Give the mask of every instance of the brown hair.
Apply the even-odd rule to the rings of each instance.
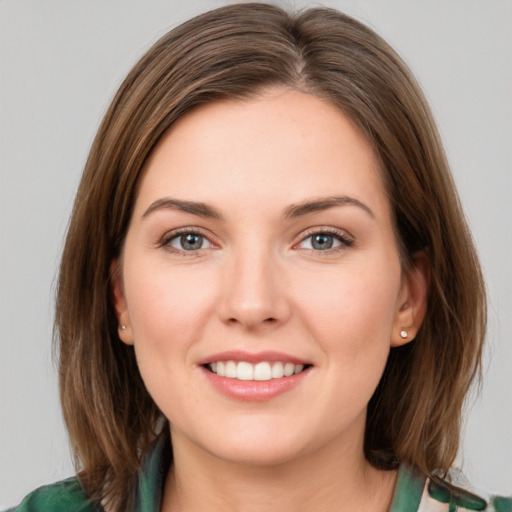
[[[430,262],[430,283],[426,318],[414,341],[391,351],[383,377],[369,404],[364,453],[372,465],[390,469],[403,461],[430,475],[434,469],[448,470],[458,450],[462,404],[474,376],[478,373],[486,322],[485,291],[477,258],[433,119],[421,91],[402,61],[378,35],[357,21],[332,9],[321,8],[290,14],[277,7],[258,3],[225,6],[194,18],[169,32],[149,50],[125,79],[106,114],[91,149],[76,199],[60,268],[55,324],[60,353],[60,385],[63,410],[82,481],[91,498],[107,500],[113,509],[125,509],[142,456],[162,426],[162,416],[145,388],[138,371],[133,349],[120,342],[110,292],[111,263],[120,253],[133,209],[138,177],[149,154],[162,136],[177,119],[194,106],[221,99],[251,97],[270,85],[285,85],[325,98],[344,111],[368,138],[380,160],[396,227],[405,272],[413,254],[424,249]]]

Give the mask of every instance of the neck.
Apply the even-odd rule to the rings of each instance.
[[[301,457],[296,457],[291,460],[269,465],[258,465],[242,464],[224,460],[204,451],[178,432],[173,432],[173,464],[166,479],[162,512],[185,512],[201,510],[207,512],[231,510],[241,512],[274,512],[310,511],[337,512],[357,510],[363,512],[384,512],[389,509],[396,479],[396,472],[380,471],[368,464],[363,455],[362,440],[349,446],[339,441]]]

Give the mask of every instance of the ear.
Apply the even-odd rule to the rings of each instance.
[[[397,303],[397,307],[391,340],[391,346],[395,347],[404,345],[414,339],[422,323],[426,313],[428,290],[430,274],[430,265],[425,251],[420,251],[413,255],[410,268],[405,271],[403,276],[399,295]]]
[[[114,260],[110,266],[111,274],[110,284],[114,307],[118,324],[118,333],[120,340],[129,345],[133,345],[133,336],[129,314],[125,296],[122,278],[121,263],[119,260]]]

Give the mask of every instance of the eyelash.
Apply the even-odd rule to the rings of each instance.
[[[346,249],[354,246],[354,241],[343,232],[330,228],[315,228],[307,231],[302,237],[299,242],[294,245],[294,248],[308,239],[316,235],[324,235],[331,236],[339,241],[340,245],[336,247],[324,250],[312,249],[303,249],[301,250],[312,251],[320,255],[330,255],[338,253]],[[172,241],[184,235],[192,234],[201,236],[211,244],[214,245],[206,235],[198,228],[191,227],[189,228],[182,228],[164,235],[157,245],[166,249],[170,252],[190,256],[196,255],[204,249],[190,250],[179,249],[170,245]]]

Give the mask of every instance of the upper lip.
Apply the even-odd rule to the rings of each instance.
[[[254,364],[261,362],[275,362],[279,361],[285,363],[292,363],[296,365],[301,365],[311,364],[311,362],[301,358],[292,355],[274,351],[266,351],[253,353],[237,350],[225,351],[213,354],[199,360],[197,364],[202,365],[220,361],[227,361],[231,360],[239,362],[242,361]]]

